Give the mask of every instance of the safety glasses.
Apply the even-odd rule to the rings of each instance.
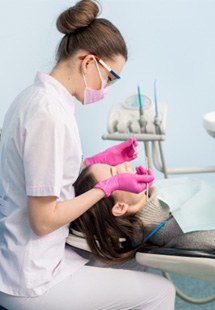
[[[110,86],[111,85],[119,79],[120,79],[120,76],[105,63],[102,59],[95,55],[93,55],[98,63],[104,67],[109,73],[108,77],[107,86]],[[80,60],[84,60],[88,55],[83,55],[85,56],[79,56],[79,58]]]

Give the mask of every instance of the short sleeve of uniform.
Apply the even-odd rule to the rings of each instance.
[[[55,196],[59,197],[62,185],[63,175],[65,131],[65,126],[64,122],[57,118],[57,117],[44,112],[36,115],[32,121],[26,127],[24,137],[23,160],[26,185],[26,192],[27,196]]]

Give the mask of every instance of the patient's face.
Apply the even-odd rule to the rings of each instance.
[[[130,167],[128,162],[126,162],[116,166],[112,166],[105,164],[95,164],[90,167],[90,170],[93,176],[97,182],[110,178],[112,176],[116,175],[120,173],[129,173],[134,174],[136,170],[134,170]],[[113,197],[116,203],[117,201],[126,203],[130,205],[134,204],[138,202],[144,197],[145,197],[145,191],[141,193],[137,194],[125,191],[119,191],[119,190],[112,193]]]

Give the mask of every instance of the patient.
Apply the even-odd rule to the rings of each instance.
[[[148,199],[145,191],[138,194],[122,191],[115,191],[110,197],[102,199],[80,217],[71,223],[70,229],[75,229],[83,233],[92,252],[98,259],[108,262],[113,261],[125,261],[133,257],[140,246],[145,247],[153,245],[165,247],[174,247],[188,249],[215,250],[215,230],[201,231],[196,231],[184,233],[175,219],[170,213],[169,205],[157,198],[157,188],[151,186],[148,190]],[[74,185],[77,196],[92,188],[99,182],[119,173],[145,173],[144,167],[137,167],[135,171],[130,168],[129,163],[126,162],[116,166],[112,166],[104,164],[94,164],[84,169],[77,180]],[[151,232],[166,219],[165,225],[151,236]]]

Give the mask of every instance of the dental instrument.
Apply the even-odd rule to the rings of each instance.
[[[145,163],[146,173],[148,176],[149,162],[148,158],[146,155],[145,158]],[[146,200],[148,203],[149,193],[149,186],[147,182],[146,189]]]
[[[143,115],[143,109],[141,95],[140,91],[140,87],[138,84],[138,93],[139,107],[140,115]]]
[[[139,116],[140,132],[143,133],[147,133],[147,121],[145,117],[144,116],[144,112],[141,95],[140,90],[140,86],[138,85],[138,94],[139,110]],[[149,155],[149,146],[147,141],[144,141],[144,145],[146,157]],[[147,185],[147,200],[148,198],[148,183]]]
[[[159,116],[158,108],[157,95],[156,85],[157,81],[155,79],[154,82],[154,97],[155,111],[155,118],[158,118]]]
[[[144,116],[144,110],[142,102],[142,98],[140,97],[142,97],[140,91],[140,87],[138,84],[138,94],[139,110],[139,118],[140,130],[141,132],[145,132],[145,133],[147,132],[146,128],[147,122]]]

